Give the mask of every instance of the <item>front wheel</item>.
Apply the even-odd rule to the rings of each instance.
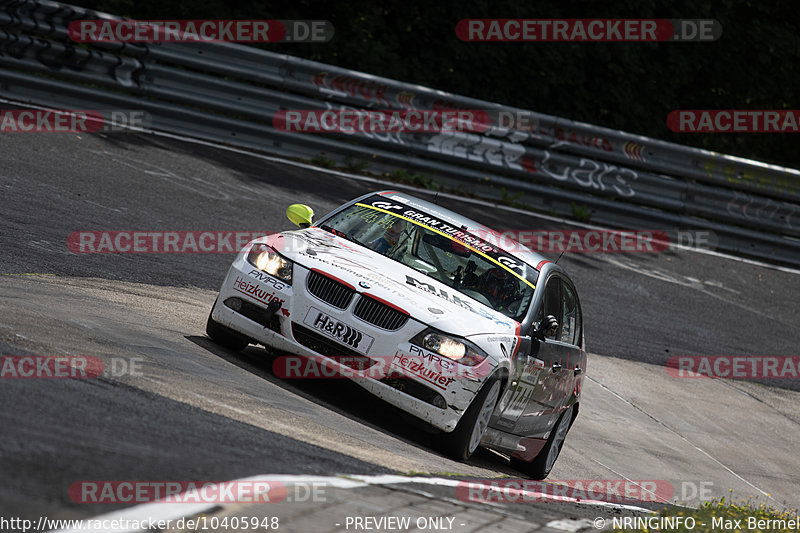
[[[501,386],[500,380],[492,377],[482,388],[458,423],[454,431],[450,433],[445,433],[440,436],[442,447],[446,454],[458,460],[467,460],[475,452],[488,428],[489,422],[499,399]]]
[[[234,351],[239,352],[249,345],[249,339],[225,326],[217,322],[212,318],[213,310],[213,305],[212,310],[207,319],[206,330],[207,335],[216,343]]]
[[[536,480],[543,480],[548,476],[554,465],[558,457],[570,427],[575,406],[571,406],[560,416],[545,445],[532,462],[527,462],[512,457],[511,462],[512,467],[526,474]]]

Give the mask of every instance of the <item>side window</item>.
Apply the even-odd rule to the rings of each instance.
[[[559,321],[560,327],[560,341],[575,345],[580,345],[581,318],[576,296],[572,288],[566,283],[561,283],[561,312]]]

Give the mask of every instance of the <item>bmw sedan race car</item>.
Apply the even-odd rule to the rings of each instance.
[[[351,379],[381,399],[436,428],[443,450],[459,460],[467,460],[479,445],[507,454],[516,468],[536,479],[544,479],[551,470],[578,411],[586,361],[580,305],[575,287],[563,268],[497,232],[435,204],[404,194],[391,191],[367,194],[341,206],[315,223],[311,208],[298,204],[290,206],[286,215],[302,229],[273,234],[251,241],[234,259],[207,322],[207,333],[214,341],[237,351],[254,342],[289,357],[283,371],[301,378],[308,360]]]

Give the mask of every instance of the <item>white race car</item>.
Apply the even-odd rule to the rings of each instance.
[[[562,268],[506,237],[438,205],[398,192],[369,193],[341,206],[316,223],[311,208],[296,203],[286,211],[289,218],[303,229],[262,237],[249,243],[233,261],[208,319],[207,333],[215,342],[238,351],[253,342],[303,361],[314,360],[352,379],[377,396],[436,428],[446,453],[464,461],[481,445],[511,456],[513,466],[538,480],[548,476],[578,410],[582,378],[586,365],[580,304],[573,283]]]

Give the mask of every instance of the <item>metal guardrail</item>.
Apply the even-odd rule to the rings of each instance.
[[[154,44],[98,43],[79,45],[68,38],[67,27],[71,21],[85,19],[119,19],[107,14],[55,2],[26,0],[0,0],[0,97],[63,108],[138,109],[151,113],[151,128],[296,157],[310,158],[322,153],[331,159],[353,158],[384,166],[411,169],[435,176],[449,186],[496,199],[508,192],[522,192],[516,202],[550,212],[570,215],[574,205],[585,206],[595,222],[616,226],[674,230],[697,229],[714,231],[719,249],[791,264],[800,264],[800,171],[724,155],[461,96],[250,47],[227,43],[158,43]],[[271,126],[276,112],[289,109],[412,109],[482,109],[494,115],[526,116],[531,127],[517,130],[494,123],[486,132],[308,134],[284,132]]]

